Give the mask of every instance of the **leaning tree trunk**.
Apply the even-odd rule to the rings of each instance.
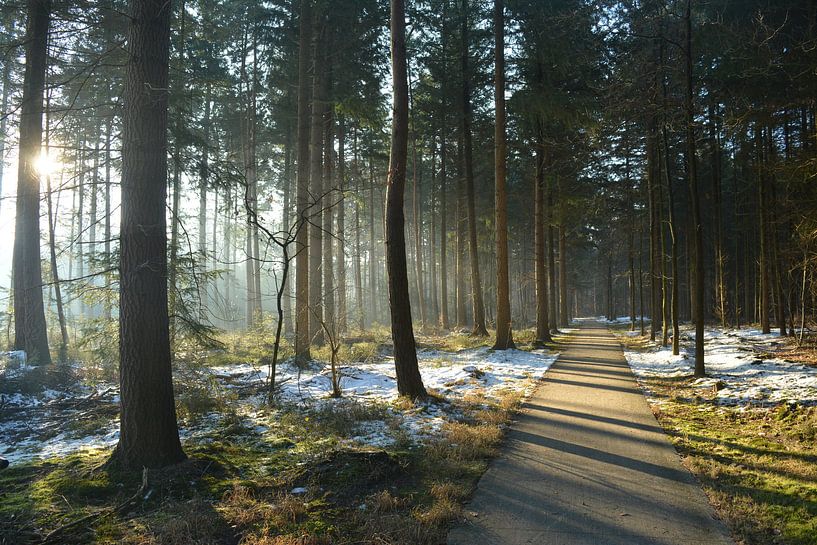
[[[386,246],[389,294],[396,374],[399,394],[414,398],[425,397],[426,393],[419,371],[412,322],[409,296],[405,240],[404,194],[405,190],[408,137],[408,96],[405,37],[405,12],[403,0],[391,0],[391,40],[393,87],[393,108],[391,146],[387,188],[386,221]]]
[[[42,277],[40,247],[40,204],[39,175],[36,169],[36,161],[41,152],[42,138],[43,103],[47,57],[47,46],[51,7],[51,0],[28,0],[28,18],[26,36],[26,60],[19,128],[19,157],[15,231],[12,268],[14,300],[15,348],[26,351],[29,363],[47,365],[51,363],[48,342],[42,290]]]
[[[511,320],[509,273],[506,174],[507,168],[506,159],[507,149],[505,129],[504,18],[504,8],[502,0],[494,0],[495,73],[495,101],[496,105],[495,142],[495,204],[496,226],[496,271],[497,285],[496,340],[493,349],[505,349],[514,347]]]
[[[163,0],[132,0],[128,39],[129,54],[123,99],[120,282],[120,381],[121,401],[120,438],[113,455],[123,466],[134,469],[163,467],[185,459],[178,433],[171,370],[167,288],[166,190],[167,172],[168,69],[170,36],[171,4]]]

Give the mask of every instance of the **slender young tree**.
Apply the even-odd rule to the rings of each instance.
[[[42,148],[43,105],[47,56],[47,46],[51,12],[51,0],[29,0],[27,6],[28,17],[25,50],[26,60],[19,131],[19,157],[13,265],[14,314],[15,326],[15,349],[26,351],[29,363],[47,365],[51,363],[47,334],[43,300],[40,242],[40,175],[36,167]]]
[[[466,190],[468,238],[471,276],[471,288],[473,319],[473,327],[472,334],[478,336],[488,336],[485,321],[485,312],[480,270],[476,226],[475,184],[473,168],[471,92],[471,86],[469,68],[468,0],[462,0],[461,31],[462,113],[461,125],[462,133],[463,165]]]
[[[693,284],[693,320],[695,324],[696,335],[695,342],[695,377],[705,376],[704,347],[704,261],[703,238],[697,175],[694,115],[693,64],[692,55],[692,23],[691,16],[692,0],[687,0],[684,19],[686,32],[685,55],[686,59],[685,82],[685,109],[687,156],[687,164],[692,212],[692,225],[694,241],[694,270],[695,278]]]
[[[405,8],[403,0],[391,0],[391,51],[393,86],[392,130],[386,201],[386,255],[390,309],[396,373],[399,394],[413,398],[425,397],[426,393],[418,367],[409,296],[405,236],[404,194],[405,190],[408,142],[408,94],[405,34]]]
[[[546,260],[546,241],[545,174],[544,146],[541,127],[537,127],[537,134],[535,184],[534,237],[535,259],[536,305],[536,343],[542,345],[552,342],[549,323],[548,282]]]
[[[309,70],[312,33],[312,17],[311,0],[300,0],[297,108],[297,159],[296,204],[298,216],[296,222],[306,222],[309,210],[310,140],[310,112],[309,99],[311,87],[309,83]],[[308,229],[304,226],[297,230],[295,250],[296,280],[296,319],[295,352],[296,358],[301,361],[310,360],[309,272]]]
[[[495,73],[495,200],[496,234],[497,313],[496,318],[496,340],[493,349],[506,349],[514,347],[511,319],[508,252],[508,232],[506,174],[507,168],[506,159],[507,149],[505,129],[505,93],[504,30],[504,5],[502,0],[494,0]]]
[[[120,438],[112,456],[126,468],[163,467],[185,459],[179,438],[172,381],[168,312],[166,209],[167,183],[168,76],[170,36],[171,3],[164,0],[131,0],[128,36],[128,60],[123,102],[120,258],[120,363],[119,367],[121,399]]]

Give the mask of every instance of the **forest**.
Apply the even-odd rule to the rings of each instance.
[[[140,545],[511,544],[817,544],[817,0],[0,0],[0,231],[9,234],[0,245],[0,545],[112,543]]]

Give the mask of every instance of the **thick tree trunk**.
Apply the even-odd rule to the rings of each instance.
[[[312,37],[312,19],[311,0],[300,0],[299,31],[298,85],[297,96],[297,167],[296,196],[297,218],[295,249],[296,284],[295,288],[296,318],[295,353],[296,359],[302,362],[311,360],[310,351],[309,274],[308,235],[308,216],[310,212],[310,111],[309,98],[310,94],[309,75],[310,56]]]
[[[168,73],[171,4],[163,0],[132,0],[128,39],[129,56],[124,94],[122,173],[120,277],[120,376],[121,405],[120,438],[113,455],[127,468],[156,468],[179,462],[185,458],[178,436],[171,371],[167,290],[166,206]]]
[[[389,294],[396,374],[399,394],[413,398],[425,397],[426,393],[418,368],[409,297],[405,243],[404,193],[405,189],[408,137],[408,95],[405,38],[405,12],[403,0],[391,0],[391,40],[393,87],[393,108],[391,146],[387,191],[386,222],[386,246]]]
[[[15,349],[26,351],[29,363],[47,365],[51,363],[43,301],[40,241],[40,207],[39,174],[36,169],[36,162],[41,152],[42,140],[43,103],[47,57],[47,46],[51,7],[51,0],[29,0],[27,4],[26,60],[19,128],[19,154],[15,230],[12,267],[15,329]]]
[[[502,0],[494,0],[495,76],[495,102],[496,106],[495,139],[495,205],[496,227],[496,302],[496,339],[494,349],[514,348],[511,319],[508,244],[507,191],[506,189],[507,153],[505,118],[505,76],[504,47],[504,6]]]

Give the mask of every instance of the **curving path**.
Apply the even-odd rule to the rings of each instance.
[[[467,520],[450,531],[448,545],[522,545],[734,545],[722,523],[716,519],[708,500],[693,476],[682,465],[679,457],[653,415],[632,374],[615,337],[602,324],[588,323],[571,336],[558,360],[546,374],[540,386],[510,430],[502,453],[481,479],[472,501],[466,506]]]

